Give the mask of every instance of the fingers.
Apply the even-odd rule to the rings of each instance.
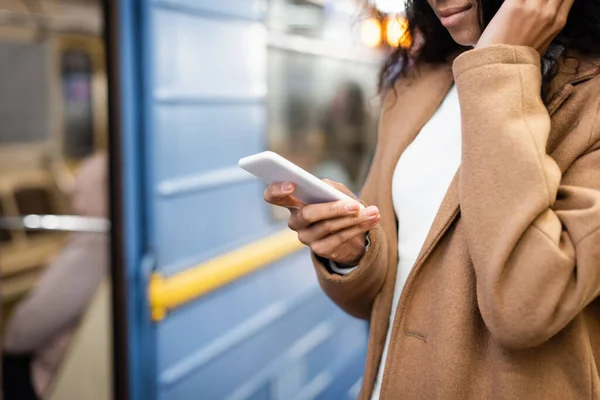
[[[357,245],[351,247],[358,252],[364,252],[365,246],[364,234],[374,227],[366,224],[361,224],[342,230],[335,234],[326,237],[321,240],[312,243],[310,247],[313,252],[324,257],[335,260],[340,256],[343,247],[344,252],[348,252],[349,248],[343,246],[352,240],[361,240]],[[350,257],[346,254],[344,255],[352,260],[355,257]]]
[[[548,10],[547,12],[548,18],[548,22],[552,23],[556,28],[562,30],[566,22],[571,9],[574,3],[574,0],[546,0],[545,3],[546,3],[544,7]]]
[[[357,201],[338,201],[336,202],[308,205],[300,209],[294,211],[289,221],[289,227],[294,230],[302,229],[320,221],[350,216],[356,214],[360,209],[360,203]]]
[[[293,197],[292,195],[295,189],[293,184],[289,183],[279,183],[268,186],[264,193],[264,200],[269,203],[275,205],[292,209],[302,208],[304,204]]]
[[[569,14],[574,3],[574,0],[562,0],[559,7],[558,12],[557,19],[557,23],[560,23],[562,28],[565,25]]]
[[[571,9],[570,8],[574,2],[574,0],[546,0],[549,4],[553,6],[557,10],[563,10],[566,6],[566,8]]]
[[[370,229],[378,223],[380,219],[379,211],[376,207],[372,206],[350,216],[343,217],[332,219],[328,219],[314,224],[304,229],[299,231],[299,240],[303,243],[309,245],[314,242],[322,239],[330,235],[335,234],[345,229],[353,227],[360,224],[365,232]]]

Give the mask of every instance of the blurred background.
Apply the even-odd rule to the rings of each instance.
[[[237,168],[237,159],[264,150],[273,150],[320,177],[341,182],[358,192],[370,165],[376,140],[379,108],[377,88],[378,70],[389,51],[409,43],[400,0],[0,0],[0,277],[3,399],[144,399],[355,399],[360,388],[369,326],[340,312],[320,291],[307,251],[286,227],[286,211],[268,206],[261,200],[265,185]]]

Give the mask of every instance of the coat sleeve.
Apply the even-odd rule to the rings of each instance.
[[[564,173],[545,151],[551,128],[551,118],[541,98],[541,77],[540,58],[536,51],[527,47],[493,46],[464,53],[453,63],[462,114],[463,156],[460,177],[460,196],[461,214],[476,275],[478,304],[483,318],[493,337],[508,348],[526,348],[536,346],[550,339],[574,319],[600,292],[600,119],[598,115],[599,94],[588,99],[569,135],[584,138],[573,163]]]

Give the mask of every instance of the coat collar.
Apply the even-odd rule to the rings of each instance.
[[[551,115],[554,114],[571,93],[574,86],[590,79],[600,74],[600,61],[586,57],[574,52],[564,55],[559,61],[557,73],[547,87],[544,99]]]

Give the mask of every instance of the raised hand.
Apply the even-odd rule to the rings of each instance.
[[[503,44],[527,46],[534,48],[542,55],[546,52],[547,48],[556,36],[564,27],[574,0],[506,0],[483,33],[476,47],[480,48],[496,44]]]

